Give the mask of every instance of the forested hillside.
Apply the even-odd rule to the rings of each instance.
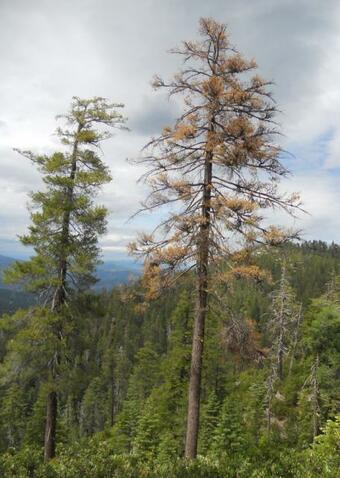
[[[235,282],[232,290],[221,290],[220,302],[215,301],[209,314],[202,388],[202,417],[199,443],[200,467],[191,476],[285,476],[335,476],[335,461],[329,475],[318,460],[319,448],[336,460],[337,451],[322,444],[315,445],[311,454],[308,450],[314,439],[339,410],[340,324],[339,306],[340,294],[335,276],[340,273],[340,247],[315,241],[286,247],[278,252],[260,252],[258,261],[272,273],[269,281],[254,283],[241,279]],[[69,312],[67,330],[61,346],[63,377],[60,383],[59,421],[57,430],[59,459],[41,474],[28,476],[160,476],[161,471],[153,475],[148,463],[165,468],[183,454],[194,301],[194,288],[192,279],[188,278],[145,310],[141,306],[138,292],[141,285],[122,286],[101,294],[84,294]],[[1,317],[1,420],[0,437],[3,474],[7,477],[10,469],[29,470],[38,466],[43,439],[47,387],[41,371],[54,353],[48,330],[27,311],[18,311],[14,317]],[[281,376],[276,368],[280,333],[283,339]],[[335,445],[339,432],[330,423],[327,440]],[[223,463],[223,472],[215,470],[217,459]],[[303,462],[306,467],[299,475],[297,470]],[[281,301],[285,302],[285,313],[281,316]],[[109,474],[116,468],[118,475]]]

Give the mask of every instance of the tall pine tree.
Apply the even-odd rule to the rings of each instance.
[[[276,111],[269,88],[270,84],[257,75],[251,76],[256,64],[243,58],[230,44],[225,26],[211,19],[200,19],[201,42],[187,41],[181,48],[173,51],[185,59],[185,67],[169,83],[157,76],[154,83],[155,88],[166,88],[170,94],[183,96],[183,113],[172,127],[166,127],[159,137],[152,139],[141,162],[146,164],[148,168],[145,178],[151,190],[142,210],[152,210],[166,205],[170,214],[158,227],[154,234],[143,234],[131,247],[131,252],[146,257],[145,279],[149,287],[149,297],[153,297],[162,286],[166,287],[187,270],[195,269],[196,275],[197,303],[194,327],[188,405],[186,448],[186,458],[195,458],[197,453],[202,362],[209,292],[220,275],[211,278],[217,262],[233,258],[239,262],[234,269],[234,274],[258,277],[261,273],[252,260],[251,252],[258,243],[275,244],[281,243],[290,236],[280,228],[265,226],[262,220],[261,209],[280,208],[290,212],[299,204],[298,195],[287,196],[278,190],[277,181],[288,173],[280,161],[281,150],[273,139],[277,132],[274,121]],[[244,252],[235,254],[235,241],[244,245]]]
[[[81,290],[95,282],[94,272],[98,261],[99,251],[97,242],[99,235],[105,232],[107,209],[102,206],[95,205],[94,198],[99,188],[111,180],[110,173],[98,153],[101,142],[111,136],[110,128],[123,126],[125,120],[117,110],[124,105],[108,103],[104,98],[98,97],[84,100],[74,96],[69,113],[60,117],[66,122],[65,128],[57,128],[57,134],[65,148],[50,155],[38,155],[28,151],[20,152],[34,163],[42,174],[45,188],[31,195],[32,205],[31,224],[28,234],[20,238],[23,244],[34,248],[35,254],[28,262],[17,262],[7,271],[7,282],[22,282],[28,290],[38,295],[45,310],[44,317],[50,327],[50,333],[56,343],[64,341],[64,332],[61,318],[64,313],[65,308],[75,292]],[[56,345],[47,365],[49,386],[47,402],[44,454],[46,462],[55,455],[55,445],[57,414],[57,386],[60,367],[60,347]]]

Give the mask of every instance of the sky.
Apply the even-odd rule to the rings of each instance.
[[[98,202],[105,204],[110,213],[107,233],[101,240],[104,257],[112,259],[126,255],[126,244],[136,236],[137,231],[150,229],[160,216],[144,215],[129,221],[147,192],[145,185],[136,182],[142,170],[128,163],[127,158],[136,158],[150,137],[172,122],[180,112],[179,104],[170,100],[162,93],[153,91],[151,81],[156,72],[168,79],[181,68],[181,59],[168,52],[182,41],[196,39],[199,17],[210,17],[227,24],[232,44],[248,58],[256,58],[261,75],[275,82],[274,95],[281,113],[278,119],[281,125],[283,147],[293,154],[285,162],[293,174],[281,185],[286,191],[300,191],[306,214],[300,214],[298,219],[280,218],[283,223],[303,230],[303,238],[340,242],[340,0],[190,0],[24,0],[0,0],[0,254],[16,257],[25,257],[30,253],[20,243],[18,236],[26,231],[29,224],[28,194],[42,186],[40,177],[28,160],[14,152],[13,147],[48,154],[59,147],[54,131],[57,125],[55,116],[67,111],[72,97],[104,96],[113,101],[124,103],[130,132],[117,131],[103,147],[103,159],[111,168],[113,180],[99,195]]]

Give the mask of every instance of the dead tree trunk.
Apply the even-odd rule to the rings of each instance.
[[[48,393],[47,399],[46,416],[46,421],[44,443],[44,461],[47,462],[55,456],[56,435],[57,413],[57,392],[53,390]]]
[[[312,367],[311,378],[311,384],[312,392],[311,394],[312,412],[313,440],[320,432],[320,409],[319,398],[320,394],[318,378],[319,360],[319,356],[317,355],[314,363]]]
[[[302,308],[302,304],[301,304],[298,312],[296,321],[295,326],[293,342],[291,350],[291,355],[289,367],[289,377],[291,374],[295,358],[295,355],[298,344],[300,330],[300,326],[303,318]]]
[[[189,459],[197,458],[197,449],[199,426],[199,420],[201,385],[201,375],[203,354],[205,321],[207,312],[208,294],[208,274],[209,252],[210,214],[212,171],[212,152],[207,152],[205,163],[204,184],[202,210],[202,216],[203,220],[200,229],[200,236],[198,240],[197,288],[198,297],[196,313],[194,325],[191,362],[188,403],[187,427],[185,451],[185,457]]]

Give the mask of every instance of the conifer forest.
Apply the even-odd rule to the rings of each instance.
[[[178,39],[174,32],[173,50],[158,54],[172,61],[160,72],[156,54],[154,62],[153,95],[165,95],[173,116],[160,121],[158,109],[157,128],[123,166],[139,179],[135,186],[141,192],[137,206],[119,226],[128,238],[121,253],[128,271],[110,272],[104,242],[113,233],[111,218],[119,208],[128,208],[118,194],[123,189],[132,194],[124,180],[124,169],[108,162],[107,145],[114,157],[122,142],[133,142],[134,114],[119,98],[93,95],[69,97],[64,111],[54,111],[54,130],[47,132],[54,146],[34,143],[24,131],[18,131],[12,159],[17,171],[22,167],[30,168],[36,180],[24,190],[25,226],[12,238],[24,252],[11,260],[11,253],[0,255],[0,478],[340,478],[340,248],[335,237],[322,238],[327,219],[309,237],[303,229],[313,215],[299,190],[300,171],[293,185],[294,164],[282,126],[282,106],[274,91],[280,77],[272,79],[233,42],[233,21],[216,10],[213,17],[192,15],[192,37]],[[115,191],[116,209],[110,206],[107,191]],[[40,120],[38,111],[32,113],[31,123]],[[324,201],[314,189],[314,201]],[[14,228],[15,213],[9,217]]]

